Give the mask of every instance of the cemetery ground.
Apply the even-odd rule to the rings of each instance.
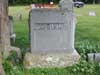
[[[16,61],[15,61],[12,59],[16,57],[15,56],[13,52],[10,57],[11,59],[3,61],[4,68],[7,74],[8,75],[99,75],[100,71],[100,63],[96,63],[90,62],[87,61],[87,53],[95,53],[100,52],[100,5],[87,5],[83,8],[75,8],[75,11],[77,19],[76,31],[75,40],[75,47],[77,51],[78,51],[81,56],[81,58],[79,62],[77,64],[70,67],[60,68],[47,68],[49,69],[41,68],[35,68],[28,70],[27,70],[24,68],[23,67],[21,59],[20,62]],[[14,30],[17,36],[16,35],[16,40],[14,43],[12,40],[12,45],[16,46],[20,48],[21,48],[23,59],[25,51],[28,51],[29,45],[30,47],[29,39],[28,20],[28,16],[29,10],[30,10],[28,6],[13,6],[9,7],[9,14],[13,16],[14,18]],[[21,21],[17,21],[16,18],[16,16],[18,12],[21,12],[22,14],[22,19]],[[95,11],[96,15],[97,16],[89,16],[89,11]],[[10,65],[9,60],[13,61],[14,66]]]

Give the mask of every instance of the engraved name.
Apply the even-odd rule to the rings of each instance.
[[[36,30],[64,30],[65,28],[65,24],[63,23],[35,23],[35,25],[33,29]]]

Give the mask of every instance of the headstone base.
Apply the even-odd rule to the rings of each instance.
[[[76,51],[72,53],[58,53],[54,54],[56,53],[52,54],[40,54],[42,55],[38,54],[35,54],[27,53],[25,57],[24,62],[23,62],[25,67],[30,69],[31,68],[37,67],[42,68],[49,68],[56,67],[60,67],[73,66],[71,65],[76,64],[80,57],[78,53]]]
[[[7,58],[9,55],[11,51],[13,51],[17,52],[17,53],[20,58],[21,55],[20,48],[15,47],[11,46],[7,47],[6,46],[4,53],[5,58]]]

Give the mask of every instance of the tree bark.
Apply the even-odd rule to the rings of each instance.
[[[8,0],[0,0],[0,75],[5,75],[2,65],[2,51],[3,53],[6,49],[7,51],[7,49],[10,45],[10,39],[9,34],[8,21]]]

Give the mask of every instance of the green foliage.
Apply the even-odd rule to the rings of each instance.
[[[85,75],[98,75],[100,71],[100,69],[99,71],[100,67],[99,64],[88,62],[87,61],[82,59],[82,60],[79,61],[79,63],[72,67],[72,71],[75,75],[75,73],[78,74],[76,73],[81,73]],[[97,70],[98,70],[98,71],[97,72]]]
[[[76,50],[80,53],[81,56],[86,57],[88,53],[99,53],[100,51],[100,43],[98,42],[91,41],[87,40],[83,40],[85,41],[76,42],[75,45]]]
[[[19,57],[16,51],[11,51],[10,54],[5,60],[9,61],[10,64],[13,65],[21,64],[20,61],[21,58]]]
[[[4,69],[6,72],[6,73],[10,73],[11,69],[12,71],[11,65],[8,64],[7,60],[4,59],[3,61],[3,65]]]
[[[80,62],[76,64],[76,65],[68,67],[62,68],[40,68],[26,69],[22,66],[21,65],[17,66],[10,66],[7,61],[7,59],[4,64],[4,68],[6,72],[6,75],[67,75],[65,74],[70,75],[99,75],[100,71],[100,64],[98,63],[99,64],[94,63],[86,62],[88,61],[81,59],[83,60],[78,61]]]

